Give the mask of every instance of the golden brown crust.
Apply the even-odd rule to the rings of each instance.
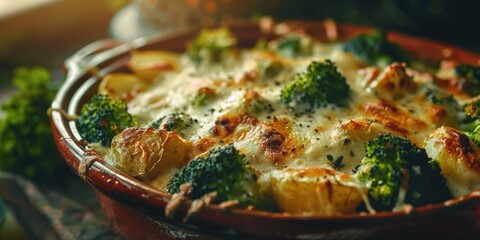
[[[214,125],[210,131],[213,136],[222,139],[229,137],[235,130],[239,124],[245,124],[256,125],[260,122],[257,119],[247,114],[240,114],[238,115],[231,115],[223,116],[219,118],[216,120]]]
[[[270,160],[274,162],[277,167],[283,167],[285,159],[294,157],[303,152],[304,145],[299,142],[295,140],[291,133],[291,125],[288,119],[276,119],[263,127],[261,137],[261,147],[265,152],[265,156]]]
[[[217,142],[215,139],[207,137],[203,138],[201,138],[201,139],[195,142],[194,143],[194,147],[200,151],[201,152],[205,152],[216,144]]]
[[[267,158],[272,160],[276,163],[280,162],[281,161],[287,157],[288,153],[289,152],[284,150],[286,149],[283,149],[285,141],[285,136],[274,129],[272,128],[266,128],[262,130],[261,138],[260,139],[261,143],[261,147],[264,151]]]
[[[346,123],[339,126],[344,130],[351,131],[356,131],[368,128],[370,124],[367,122],[351,120]]]
[[[372,80],[366,79],[367,87],[372,91],[379,97],[392,100],[398,99],[409,93],[413,92],[417,89],[417,85],[413,80],[406,72],[406,68],[405,64],[397,63],[393,63],[384,69],[376,79]]]
[[[395,104],[385,100],[381,100],[367,104],[364,108],[364,112],[367,114],[375,117],[375,120],[382,124],[389,129],[399,134],[406,136],[413,132],[421,129],[427,127],[427,124],[419,119],[413,118],[411,113],[406,112],[399,108]]]
[[[440,140],[444,145],[449,153],[453,153],[453,155],[458,157],[458,161],[463,163],[470,169],[480,173],[480,159],[478,155],[473,148],[469,139],[466,135],[456,129],[445,127],[446,133],[448,134],[444,134]]]
[[[435,123],[439,123],[443,121],[444,119],[448,117],[448,113],[447,112],[443,107],[437,105],[433,105],[428,112],[429,115],[431,120]]]
[[[381,81],[382,85],[378,85],[384,90],[393,93],[397,89],[402,89],[406,91],[412,91],[416,90],[416,85],[413,81],[411,77],[406,74],[405,68],[404,64],[397,63],[393,63],[385,69],[386,73],[383,77],[384,81]],[[399,81],[390,81],[394,79]]]

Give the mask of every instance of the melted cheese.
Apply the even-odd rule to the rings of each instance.
[[[177,72],[168,72],[157,76],[154,85],[134,97],[128,104],[129,111],[138,121],[141,127],[146,127],[161,117],[176,112],[182,112],[191,116],[195,123],[182,134],[185,140],[192,143],[198,153],[203,154],[214,146],[231,143],[243,154],[258,177],[260,189],[283,188],[285,182],[300,184],[305,181],[293,177],[283,171],[300,171],[304,169],[326,169],[334,172],[331,176],[345,175],[353,176],[354,171],[364,157],[364,144],[381,134],[388,133],[408,138],[421,148],[425,146],[424,139],[437,128],[446,124],[456,128],[457,120],[447,109],[426,100],[425,91],[436,88],[430,75],[418,72],[396,63],[383,69],[367,67],[352,55],[341,50],[341,45],[315,43],[313,54],[307,57],[286,58],[267,50],[244,50],[220,63],[195,66],[185,57],[180,61]],[[339,72],[345,76],[351,89],[351,96],[347,107],[339,107],[333,104],[308,113],[297,113],[280,101],[280,93],[283,87],[292,80],[297,73],[304,71],[311,61],[322,61],[328,58],[337,65]],[[373,212],[367,201],[365,188],[355,181],[342,182],[326,176],[320,185],[303,185],[304,189],[317,188],[316,201],[328,201],[324,197],[332,197],[318,188],[332,183],[339,193],[355,194],[355,200],[347,200],[358,204],[358,199],[363,198],[369,209]],[[194,106],[191,101],[201,89],[208,89],[213,95],[204,106]],[[150,182],[164,191],[166,181],[179,169],[172,169],[170,174],[161,176]],[[273,62],[281,64],[284,68],[272,76],[265,73],[265,67]],[[343,168],[333,169],[331,158],[342,158]],[[316,209],[320,213],[335,214],[333,205],[329,205],[333,209]],[[290,212],[305,212],[305,205],[292,209],[288,205]],[[354,187],[358,192],[347,192]],[[349,212],[356,208],[349,205]],[[279,180],[279,176],[290,176]]]
[[[157,84],[134,98],[128,103],[129,111],[139,120],[141,125],[146,125],[167,114],[180,111],[188,114],[198,121],[188,132],[186,138],[193,142],[212,137],[217,141],[231,142],[248,157],[249,162],[258,173],[290,167],[305,167],[330,166],[327,155],[342,156],[345,167],[340,170],[349,174],[364,156],[363,149],[364,143],[380,134],[389,132],[409,138],[422,147],[423,139],[440,125],[441,121],[436,121],[434,105],[424,100],[421,79],[412,78],[420,88],[408,88],[397,101],[381,99],[360,80],[366,76],[364,66],[351,55],[340,50],[337,45],[324,45],[330,51],[320,51],[312,57],[285,59],[273,53],[256,50],[245,51],[238,57],[221,64],[197,67],[190,65],[185,59],[179,73],[164,75],[157,80]],[[294,114],[279,98],[280,92],[284,85],[292,80],[295,74],[302,72],[312,60],[320,61],[328,58],[336,63],[339,71],[345,76],[352,90],[350,105],[347,109],[331,105],[308,114]],[[279,149],[290,153],[269,153],[268,149],[262,149],[262,135],[267,131],[273,131],[283,135],[286,145]],[[192,107],[191,98],[203,86],[214,90],[217,96],[204,107]],[[275,78],[262,77],[262,66],[273,59],[282,61],[284,68]],[[245,106],[248,102],[247,95],[251,90],[256,93],[269,105],[257,112],[252,112]],[[217,136],[212,131],[219,119],[227,119],[232,122],[232,132],[225,132]],[[258,124],[244,123],[232,119],[242,115],[247,115],[258,120]]]

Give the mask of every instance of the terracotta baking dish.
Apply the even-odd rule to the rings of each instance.
[[[102,208],[113,229],[120,234],[131,239],[295,239],[366,239],[379,238],[400,239],[415,237],[436,237],[440,239],[451,238],[459,239],[480,236],[480,190],[463,197],[439,204],[416,208],[406,212],[383,212],[372,215],[318,216],[303,216],[238,209],[226,210],[213,206],[203,208],[198,215],[192,218],[186,223],[182,222],[190,203],[184,203],[174,220],[166,219],[164,210],[171,196],[152,188],[133,178],[128,176],[105,164],[101,159],[88,152],[79,140],[80,136],[74,123],[55,110],[51,115],[51,122],[56,143],[67,164],[75,172],[95,189]],[[199,29],[148,39],[144,39],[122,44],[109,40],[101,40],[85,47],[66,61],[66,80],[51,107],[64,110],[71,114],[76,114],[84,102],[95,93],[101,76],[111,72],[124,71],[131,51],[135,49],[161,49],[180,52],[184,50],[186,42],[196,34]],[[463,63],[477,64],[480,57],[461,49],[431,40],[418,38],[392,32],[389,37],[401,45],[409,52],[431,62],[436,62],[447,57]],[[232,24],[231,29],[238,38],[240,47],[252,47],[259,38],[274,38],[274,33],[262,31],[257,23],[247,22]],[[328,41],[324,22],[291,21],[285,24],[291,27],[301,27],[308,33],[323,41]],[[344,39],[372,29],[365,27],[337,24],[338,39]]]

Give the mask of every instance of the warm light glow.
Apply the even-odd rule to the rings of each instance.
[[[24,0],[20,1],[10,0],[2,0],[4,1],[0,1],[0,19],[5,18],[9,16],[33,9],[42,5],[48,4],[59,1],[61,0]]]

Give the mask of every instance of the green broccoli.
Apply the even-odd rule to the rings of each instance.
[[[263,63],[263,74],[268,78],[272,78],[276,76],[282,72],[285,68],[283,64],[281,62],[277,61],[268,61]]]
[[[465,104],[463,109],[466,116],[465,121],[461,128],[466,135],[476,144],[480,147],[480,99],[475,100],[475,101]]]
[[[18,90],[10,99],[2,104],[2,109],[3,115],[0,119],[0,152],[1,159],[0,164],[0,170],[13,172],[20,175],[40,181],[47,181],[60,178],[65,171],[60,170],[65,166],[62,162],[54,142],[50,125],[50,120],[46,113],[57,91],[57,87],[52,83],[49,71],[41,67],[25,68],[22,67],[15,70],[12,83]]]
[[[290,36],[286,36],[278,40],[277,41],[274,50],[286,57],[293,57],[306,56],[311,54],[313,50],[313,42],[312,38],[306,35],[305,36],[299,35],[292,35]]]
[[[300,51],[301,44],[301,40],[299,36],[290,36],[292,37],[288,37],[280,39],[279,39],[277,44],[276,49],[280,51],[289,51],[295,54],[298,54]]]
[[[128,112],[126,103],[121,100],[113,100],[107,95],[95,94],[88,102],[82,106],[79,117],[76,121],[77,126],[80,133],[83,138],[90,143],[99,142],[104,146],[109,147],[114,136],[118,134],[126,128],[136,126],[137,124],[135,120]]]
[[[305,72],[296,75],[294,79],[281,90],[280,96],[283,102],[292,106],[305,106],[310,109],[325,107],[330,103],[340,106],[345,106],[350,94],[350,89],[345,77],[340,73],[338,71],[334,63],[329,60],[322,62],[318,62],[314,61],[310,63]]]
[[[478,126],[472,131],[464,131],[463,133],[469,137],[476,145],[480,147],[480,125],[476,125]]]
[[[467,93],[473,96],[480,94],[480,66],[476,66],[468,64],[460,64],[455,67],[455,73],[460,77],[464,79],[465,81],[463,88],[467,91]]]
[[[241,154],[232,145],[222,147],[211,150],[206,157],[197,158],[192,160],[175,175],[167,186],[168,193],[173,194],[179,192],[181,184],[190,183],[192,188],[190,197],[196,199],[201,197],[206,194],[214,191],[218,194],[216,200],[220,201],[237,200],[241,206],[255,205],[258,201],[258,196],[256,188],[256,177],[245,162],[245,156]]]
[[[383,134],[366,143],[365,148],[366,156],[362,161],[358,170],[357,175],[358,179],[366,185],[369,189],[368,194],[373,207],[377,210],[383,211],[392,209],[403,204],[410,204],[414,206],[420,206],[428,204],[437,203],[451,198],[451,195],[446,185],[445,180],[441,174],[440,169],[431,163],[424,149],[421,149],[414,145],[410,140],[389,134]]]
[[[468,64],[460,64],[455,67],[455,71],[459,76],[464,77],[475,82],[476,84],[480,84],[480,66],[476,66]]]
[[[426,98],[427,96],[427,101],[438,105],[445,106],[451,105],[455,107],[455,108],[459,108],[458,103],[453,96],[453,95],[447,92],[439,90],[440,89],[427,89],[425,93]]]
[[[464,112],[467,117],[474,120],[479,119],[480,119],[480,99],[476,99],[478,100],[465,104],[464,108]]]
[[[259,50],[264,50],[268,49],[268,42],[265,38],[262,38],[258,39],[253,48]]]
[[[193,93],[191,101],[192,106],[197,107],[204,107],[210,101],[215,98],[216,94],[214,90],[208,87],[203,87],[199,89],[198,90],[194,95]]]
[[[228,50],[233,47],[237,44],[237,40],[230,31],[226,28],[219,28],[215,29],[203,29],[190,44],[187,50],[187,54],[193,62],[198,64],[205,60],[211,62],[219,62]]]
[[[453,96],[452,94],[440,88],[430,88],[426,90],[425,95],[428,102],[432,103],[441,107],[447,112],[446,122],[442,123],[451,126],[457,126],[460,122],[458,117],[462,110],[461,106]]]
[[[186,129],[190,128],[194,123],[194,120],[187,114],[179,112],[175,113],[169,114],[163,116],[151,124],[151,128],[152,127],[156,129],[160,128],[168,131],[172,131],[181,132]]]
[[[383,31],[378,31],[368,34],[362,34],[355,37],[351,39],[344,44],[343,49],[345,52],[349,52],[353,54],[366,63],[375,65],[383,67],[393,62],[404,62],[408,64],[410,60],[408,56],[396,43],[392,42],[387,39],[387,32]]]

